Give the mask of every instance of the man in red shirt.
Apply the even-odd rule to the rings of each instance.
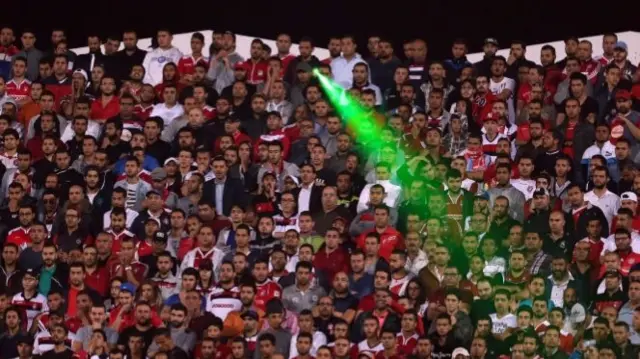
[[[483,119],[491,112],[493,107],[493,103],[498,98],[490,91],[489,84],[489,80],[487,76],[480,75],[476,79],[476,93],[474,97],[472,107],[472,111],[473,117],[479,119]],[[482,127],[482,122],[478,124]]]
[[[280,298],[282,294],[282,289],[280,285],[268,278],[269,270],[269,264],[267,259],[261,258],[255,262],[252,273],[256,283],[257,292],[255,296],[254,303],[255,307],[262,311],[266,311],[266,303],[273,298]]]
[[[296,57],[290,53],[290,50],[292,43],[290,35],[286,34],[287,33],[283,33],[277,36],[276,42],[276,46],[278,51],[278,57],[281,61],[283,70],[283,73],[286,73],[289,63]]]
[[[325,238],[325,243],[320,248],[314,257],[313,263],[314,267],[317,271],[323,271],[329,281],[333,281],[335,274],[342,271],[346,272],[348,268],[348,255],[342,246],[340,248],[340,234],[338,230],[334,228],[331,228],[326,231]]]
[[[190,45],[192,51],[191,55],[184,56],[179,60],[177,65],[178,71],[180,75],[180,80],[186,84],[190,82],[192,76],[195,71],[195,67],[197,63],[202,63],[208,66],[208,58],[203,55],[202,50],[204,46],[204,38],[203,34],[197,32],[192,35]]]
[[[31,242],[29,235],[30,230],[35,218],[35,211],[30,205],[26,204],[21,204],[18,213],[18,217],[20,226],[15,228],[8,232],[6,243],[12,243],[16,245],[21,249],[25,249]]]
[[[26,78],[27,64],[27,60],[23,57],[19,57],[14,60],[12,68],[13,77],[6,84],[6,94],[15,100],[19,107],[30,101],[31,89],[31,82]]]
[[[616,250],[615,252],[619,255],[621,262],[620,267],[620,271],[622,275],[627,276],[632,266],[640,262],[640,254],[633,251],[631,244],[631,233],[626,229],[622,228],[618,228],[615,232],[614,236],[615,240]]]
[[[102,124],[108,119],[117,115],[120,111],[120,105],[118,96],[115,95],[116,85],[115,78],[105,75],[100,82],[100,90],[101,96],[99,97],[92,103],[91,108],[90,118]]]
[[[579,42],[578,47],[577,56],[580,61],[580,72],[584,74],[593,86],[597,82],[598,76],[599,71],[600,73],[601,64],[597,61],[592,58],[593,51],[591,42],[587,40],[583,40]]]
[[[357,243],[360,248],[364,249],[364,243],[367,234],[374,231],[380,235],[380,247],[379,256],[388,261],[390,260],[390,256],[394,249],[405,249],[405,245],[401,233],[389,225],[390,213],[390,208],[384,204],[377,206],[374,210],[374,215],[375,227],[373,230],[363,233],[359,238]]]
[[[144,264],[135,259],[135,245],[132,237],[122,238],[120,252],[117,258],[114,258],[109,266],[109,270],[110,278],[116,277],[116,276],[125,278],[129,282],[136,286],[143,282],[147,275],[148,271],[148,267]]]
[[[254,39],[251,44],[250,53],[250,58],[245,62],[245,66],[247,70],[247,81],[251,84],[256,85],[265,81],[266,79],[268,67],[268,62],[264,61],[261,57],[263,53],[263,42],[259,39]]]
[[[47,90],[51,91],[54,95],[56,105],[56,109],[58,108],[61,100],[66,96],[71,95],[72,91],[72,79],[68,75],[68,59],[66,55],[55,55],[53,66],[53,72],[51,76],[42,80]]]
[[[106,296],[109,285],[109,276],[105,267],[98,267],[98,255],[97,248],[93,245],[86,245],[83,250],[83,258],[85,277],[84,281],[88,287],[96,291],[102,297]]]

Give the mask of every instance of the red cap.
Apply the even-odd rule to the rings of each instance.
[[[246,64],[243,62],[239,62],[235,64],[234,69],[235,70],[246,70],[247,68]]]
[[[499,115],[498,113],[494,112],[489,112],[482,118],[482,122],[489,120],[496,122],[498,121]]]
[[[628,90],[622,89],[617,91],[616,92],[615,96],[616,100],[620,99],[629,100],[631,99],[631,94]]]

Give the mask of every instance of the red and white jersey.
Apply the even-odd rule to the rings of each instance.
[[[419,335],[416,333],[406,338],[401,331],[397,335],[396,339],[398,347],[397,347],[399,354],[401,354],[408,357],[408,356],[412,355],[414,350],[417,345],[417,340],[418,342]]]
[[[608,58],[603,55],[600,56],[596,58],[596,60],[601,66],[603,68],[610,64],[614,59],[613,56],[610,58]]]
[[[177,65],[180,75],[193,74],[195,71],[195,67],[199,62],[207,66],[209,62],[209,58],[201,56],[196,58],[191,55],[187,55],[189,56],[184,56],[179,60]]]
[[[17,162],[18,158],[17,151],[14,155],[10,155],[5,152],[6,153],[0,153],[0,162],[4,165],[6,169],[15,168],[17,167]]]
[[[380,351],[384,350],[384,348],[381,342],[380,342],[376,345],[373,347],[369,346],[369,345],[366,339],[357,344],[357,354],[366,353],[368,352],[375,356],[376,353]]]
[[[46,352],[54,349],[54,343],[50,333],[47,329],[38,333],[35,337],[33,348],[33,355],[41,355]],[[75,334],[69,332],[66,341],[65,339],[65,344],[68,349],[72,349],[71,348],[72,343],[75,338]]]
[[[18,102],[29,98],[31,90],[31,81],[24,79],[20,82],[16,82],[16,80],[12,79],[6,83],[5,91],[8,96]]]
[[[396,279],[392,277],[390,285],[390,291],[398,296],[403,296],[405,293],[409,282],[413,277],[412,273],[407,273],[405,276],[399,279]]]
[[[482,137],[482,147],[484,154],[491,156],[491,162],[495,162],[495,157],[497,153],[497,143],[502,139],[507,137],[499,133],[494,137],[496,138],[491,139],[485,134],[483,134]]]
[[[230,289],[225,289],[216,285],[212,290],[210,295],[206,299],[206,309],[207,311],[224,320],[231,311],[238,311],[242,308],[242,303],[239,298],[240,293],[239,289],[236,285]]]
[[[14,295],[11,301],[11,305],[16,307],[25,312],[28,319],[27,328],[31,328],[32,323],[34,318],[39,314],[43,312],[48,312],[49,310],[47,302],[47,298],[43,294],[38,293],[33,297],[28,299],[25,297],[23,291]]]
[[[134,106],[134,114],[140,118],[140,120],[144,121],[148,118],[149,118],[152,111],[154,107],[153,105],[146,106],[140,105],[142,104],[138,104]]]
[[[270,299],[275,298],[281,298],[282,294],[282,289],[280,285],[268,278],[265,282],[261,283],[256,283],[257,287],[257,293],[255,297],[254,302],[255,307],[263,311],[266,311],[266,304]]]
[[[17,245],[21,249],[19,250],[24,250],[31,242],[29,234],[30,230],[30,227],[26,228],[20,226],[13,229],[8,232],[6,240],[6,243],[13,243]]]
[[[221,250],[215,247],[204,253],[201,248],[197,247],[187,253],[183,259],[180,269],[178,277],[181,277],[181,273],[188,268],[199,268],[201,261],[212,261],[214,273],[217,273],[220,265],[224,256],[224,252]]]
[[[131,232],[127,230],[123,230],[122,232],[117,233],[112,230],[113,229],[108,229],[106,232],[111,235],[112,239],[112,250],[111,248],[112,253],[116,254],[117,255],[120,251],[121,243],[125,238],[135,239],[135,235]]]
[[[213,107],[206,105],[205,104],[202,108],[203,113],[204,117],[208,120],[210,120],[214,118],[216,114],[216,109]]]

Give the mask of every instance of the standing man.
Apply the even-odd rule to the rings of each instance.
[[[180,59],[183,55],[181,51],[172,45],[173,36],[170,30],[166,29],[161,29],[157,31],[158,47],[152,51],[147,53],[142,64],[146,71],[143,83],[148,83],[154,86],[162,82],[163,76],[163,69],[166,64],[172,62],[177,64]]]

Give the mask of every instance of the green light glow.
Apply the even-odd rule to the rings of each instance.
[[[320,85],[328,97],[329,101],[343,120],[346,128],[348,132],[355,136],[356,141],[362,144],[366,144],[373,140],[380,138],[380,129],[378,128],[381,124],[376,123],[374,116],[376,112],[364,107],[358,100],[353,98],[344,88],[319,72],[318,69],[314,69],[313,74],[318,78]]]

